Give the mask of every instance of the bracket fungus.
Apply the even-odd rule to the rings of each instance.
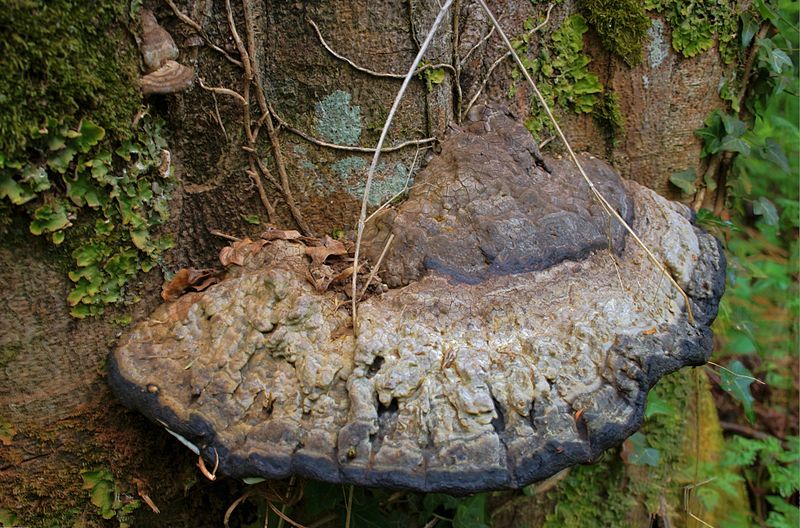
[[[163,94],[179,92],[188,88],[194,83],[194,69],[177,62],[179,51],[172,37],[158,22],[151,10],[142,7],[140,14],[142,34],[139,40],[139,47],[147,73],[140,78],[139,84],[143,94]]]
[[[567,161],[542,156],[527,131],[498,108],[485,106],[473,121],[449,134],[440,153],[419,175],[407,201],[372,220],[365,231],[364,252],[375,257],[391,232],[397,241],[386,254],[383,279],[391,288],[361,300],[355,330],[345,304],[334,291],[321,291],[308,281],[311,261],[300,240],[262,240],[218,283],[163,305],[121,339],[109,362],[109,381],[120,400],[169,428],[227,476],[280,478],[295,474],[327,481],[455,493],[519,487],[547,477],[568,466],[592,461],[604,450],[620,443],[641,425],[647,392],[662,376],[681,367],[705,363],[711,350],[711,329],[723,288],[725,261],[718,241],[695,226],[689,209],[619,177],[607,164],[584,154],[581,159],[590,178],[686,292],[695,318],[689,319],[683,295],[590,197],[589,188]]]

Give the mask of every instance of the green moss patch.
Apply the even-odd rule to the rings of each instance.
[[[633,0],[581,0],[579,6],[588,23],[598,34],[604,47],[608,50],[620,56],[631,68],[642,61],[642,43],[650,26],[650,20],[641,1]]]

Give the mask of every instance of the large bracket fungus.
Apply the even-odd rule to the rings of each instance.
[[[456,493],[518,487],[549,476],[570,465],[592,461],[606,448],[619,444],[641,424],[647,391],[660,377],[683,366],[704,364],[711,350],[711,324],[723,289],[724,258],[718,241],[693,225],[690,210],[620,177],[605,163],[584,154],[581,159],[589,176],[688,295],[693,321],[688,315],[683,295],[599,206],[571,163],[541,156],[527,131],[498,108],[488,107],[442,143],[442,153],[421,172],[407,202],[374,218],[365,232],[365,253],[379,256],[390,233],[396,235],[384,261],[384,281],[394,288],[360,301],[355,333],[345,305],[334,291],[321,292],[308,281],[309,260],[300,241],[276,240],[260,244],[218,284],[163,305],[126,335],[111,356],[108,379],[120,399],[185,439],[228,476],[280,478],[295,474],[328,481]]]

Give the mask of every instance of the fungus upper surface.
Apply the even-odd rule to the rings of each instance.
[[[408,201],[375,221],[365,246],[370,254],[380,251],[390,231],[398,242],[388,259],[386,282],[405,285],[361,302],[356,331],[335,292],[320,292],[307,280],[310,260],[300,242],[276,240],[261,245],[219,283],[162,306],[122,338],[109,363],[109,381],[120,399],[194,444],[208,461],[219,457],[219,471],[230,476],[280,478],[295,474],[336,482],[458,493],[518,487],[547,477],[568,466],[588,462],[635,431],[641,423],[647,390],[662,376],[681,367],[705,363],[712,347],[710,329],[723,288],[724,258],[716,239],[693,226],[690,211],[632,182],[621,182],[609,166],[588,156],[581,157],[589,175],[689,295],[695,322],[689,324],[683,298],[650,262],[637,243],[624,244],[623,230],[611,225],[588,196],[588,190],[563,161],[541,158],[523,127],[491,107],[443,144],[443,153],[421,173]]]

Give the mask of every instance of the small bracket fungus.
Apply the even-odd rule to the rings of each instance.
[[[164,94],[178,92],[188,88],[192,85],[194,78],[194,70],[177,62],[179,51],[172,37],[157,21],[153,12],[143,7],[140,14],[142,30],[142,34],[139,40],[139,47],[145,67],[148,73],[140,78],[139,83],[143,94]]]
[[[391,233],[395,240],[385,258],[383,280],[394,288],[361,301],[355,333],[345,304],[331,291],[320,291],[308,282],[310,259],[300,240],[264,240],[218,283],[164,305],[125,335],[109,361],[109,381],[121,401],[159,422],[197,449],[209,464],[218,458],[219,473],[235,477],[283,478],[293,474],[335,482],[456,493],[520,487],[575,464],[589,462],[633,433],[641,424],[647,391],[664,375],[686,365],[701,365],[711,352],[711,324],[723,289],[725,260],[718,241],[693,225],[691,211],[619,176],[604,162],[584,155],[581,162],[596,185],[688,294],[695,321],[690,324],[682,295],[606,215],[568,162],[541,156],[527,131],[498,108],[487,107],[443,142],[442,153],[420,173],[407,201],[375,218],[366,228],[364,246],[367,256],[379,255]]]

